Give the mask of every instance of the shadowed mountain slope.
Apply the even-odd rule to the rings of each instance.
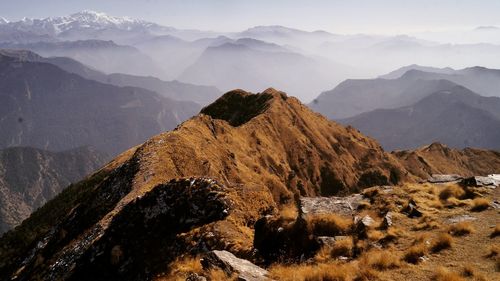
[[[0,234],[18,225],[35,210],[51,199],[71,183],[81,180],[85,176],[93,172],[104,163],[105,155],[89,148],[80,148],[56,153],[27,147],[16,147],[0,150]]]
[[[91,146],[112,156],[132,146],[140,143],[159,132],[174,128],[177,124],[195,114],[200,107],[194,103],[176,101],[162,97],[155,93],[141,88],[119,87],[84,79],[79,76],[65,71],[54,65],[41,62],[33,62],[0,54],[0,135],[0,147],[29,146],[56,151],[69,149],[82,146]]]

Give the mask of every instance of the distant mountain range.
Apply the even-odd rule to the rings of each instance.
[[[105,74],[99,71],[93,69],[73,59],[65,57],[43,57],[30,51],[22,50],[16,50],[0,49],[0,54],[17,57],[23,60],[37,62],[43,62],[55,65],[68,72],[76,74],[84,78],[104,83],[123,87],[129,86],[147,89],[156,92],[165,97],[182,101],[190,101],[195,102],[201,105],[206,105],[216,100],[222,93],[216,88],[212,86],[203,86],[179,82],[180,81],[166,81],[150,76],[138,76],[119,73]]]
[[[349,68],[343,65],[337,64],[326,59],[318,59],[305,56],[271,44],[256,40],[240,40],[206,48],[196,61],[179,76],[179,80],[191,83],[210,85],[214,85],[223,90],[228,90],[236,88],[244,88],[256,91],[266,88],[270,85],[287,89],[287,93],[305,100],[325,88],[340,82],[341,76],[349,72]]]
[[[34,211],[63,190],[67,186],[82,179],[104,164],[105,155],[87,147],[74,149],[57,153],[26,147],[15,147],[0,150],[0,235],[18,225]]]
[[[416,148],[425,144],[438,141],[454,147],[478,147],[494,149],[500,149],[500,100],[497,89],[500,82],[499,70],[475,67],[458,70],[447,68],[441,69],[412,65],[392,72],[377,79],[347,80],[332,90],[323,93],[310,104],[311,108],[342,123],[352,125],[364,133],[377,139],[387,150]]]
[[[179,123],[197,113],[200,106],[194,102],[178,101],[163,97],[152,91],[135,87],[120,87],[86,79],[62,69],[54,64],[32,60],[36,55],[24,52],[5,52],[0,54],[0,116],[0,147],[29,146],[56,151],[65,150],[81,146],[89,146],[113,156],[137,144],[158,133],[175,128]],[[74,64],[65,64],[68,68]]]
[[[411,35],[386,36],[366,34],[335,34],[320,30],[308,31],[276,25],[272,26],[255,26],[239,32],[214,32],[195,30],[183,30],[142,20],[125,17],[118,17],[92,11],[83,11],[67,16],[32,19],[26,18],[16,21],[0,20],[0,47],[31,50],[46,56],[60,56],[71,57],[107,74],[118,73],[140,76],[153,76],[163,80],[174,80],[217,87],[224,91],[236,88],[244,88],[257,91],[270,87],[280,88],[306,102],[311,101],[317,94],[333,87],[347,78],[362,78],[373,77],[407,64],[440,65],[461,68],[472,65],[479,65],[500,69],[500,41],[486,40],[476,44],[449,44],[445,42],[425,40]],[[480,94],[497,95],[491,92],[496,86],[489,89],[480,88],[486,81],[465,86]],[[483,38],[491,38],[496,29],[489,28],[469,31]],[[406,71],[401,70],[383,78],[396,78]],[[443,69],[442,74],[458,74],[448,69]],[[441,72],[435,69],[421,69],[425,71]],[[442,78],[461,84],[451,78]]]
[[[455,148],[476,147],[492,149],[500,149],[500,98],[480,96],[461,86],[457,86],[446,91],[440,91],[432,94],[412,105],[393,109],[379,109],[361,114],[351,118],[338,120],[342,123],[352,125],[364,133],[378,140],[386,150],[405,149],[413,149],[432,142],[441,142]]]

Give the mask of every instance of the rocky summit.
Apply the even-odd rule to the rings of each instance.
[[[274,89],[268,89],[256,95],[239,89],[229,92],[172,131],[160,134],[120,155],[92,176],[71,186],[34,213],[17,228],[0,238],[0,279],[13,280],[147,280],[167,278],[176,273],[186,256],[197,258],[214,250],[223,250],[239,258],[243,258],[265,267],[277,261],[296,261],[309,259],[322,247],[315,237],[334,235],[328,228],[312,225],[300,207],[285,216],[286,208],[303,205],[307,197],[347,195],[360,192],[371,186],[394,186],[427,178],[433,170],[414,165],[402,155],[386,153],[377,142],[351,127],[344,127],[313,112],[296,99]],[[392,196],[385,191],[372,191],[347,202],[351,215],[359,216],[359,221],[371,223],[363,233],[367,234],[379,218],[372,213],[369,219],[358,211],[369,206],[371,196],[373,206],[383,206],[382,202]],[[402,193],[397,193],[401,198],[401,208],[419,208],[419,212],[425,212],[424,207]],[[461,173],[467,168],[462,162],[450,155],[449,173]],[[274,275],[242,261],[244,268],[251,268],[268,279]],[[351,236],[351,231],[340,224],[334,236]],[[500,168],[500,163],[494,162],[481,172],[492,173]],[[193,270],[186,278],[206,278]],[[399,211],[398,202],[382,211]],[[223,274],[218,280],[230,279],[230,269]],[[433,169],[439,169],[444,163],[436,162]],[[396,186],[383,190],[397,190]],[[234,264],[230,268],[243,268]],[[240,270],[236,275],[245,276]],[[363,251],[359,247],[356,256]],[[364,235],[355,238],[365,239]]]

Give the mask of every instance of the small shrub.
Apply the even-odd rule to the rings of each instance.
[[[462,276],[467,277],[472,277],[476,275],[476,271],[474,267],[471,265],[465,265],[462,272]]]
[[[287,221],[294,220],[296,219],[298,215],[298,211],[296,206],[294,205],[296,204],[288,204],[284,206],[283,207],[280,211],[280,217],[285,220]]]
[[[353,246],[353,241],[350,239],[344,239],[335,243],[333,247],[332,246],[331,255],[333,257],[339,257],[341,256],[350,257],[352,256]]]
[[[426,230],[438,229],[440,228],[440,224],[432,217],[427,215],[424,215],[420,220],[418,224],[411,228],[415,231]]]
[[[452,244],[453,240],[452,236],[446,233],[440,233],[435,239],[431,247],[432,252],[436,253],[441,251],[452,247]]]
[[[471,211],[478,212],[483,211],[489,208],[490,204],[490,202],[488,199],[484,198],[475,198],[472,202],[472,206]]]
[[[409,263],[416,264],[420,261],[420,258],[424,256],[426,254],[427,250],[426,246],[422,243],[423,244],[417,244],[410,247],[405,253],[403,257],[403,260]]]
[[[386,235],[382,232],[378,230],[369,230],[367,234],[368,239],[372,241],[378,241],[384,238],[385,236]]]
[[[314,234],[321,236],[332,236],[346,234],[350,231],[352,224],[351,218],[347,218],[343,217],[333,214],[319,214],[321,215],[308,216],[306,219],[308,224],[312,230]]]
[[[470,234],[474,232],[474,228],[471,223],[472,222],[464,221],[451,225],[449,228],[449,233],[454,236],[462,236]]]
[[[363,267],[367,266],[373,268],[377,270],[384,270],[396,268],[400,266],[400,261],[398,257],[392,252],[388,251],[375,250],[371,251],[365,253],[360,259],[360,266]]]
[[[461,199],[465,196],[466,193],[463,188],[457,185],[449,185],[439,193],[439,198],[444,201],[452,197],[454,198]]]
[[[500,224],[496,224],[496,225],[493,231],[490,235],[491,238],[496,238],[494,237],[500,236]]]
[[[500,245],[493,245],[489,247],[491,248],[490,249],[489,252],[488,257],[498,257],[500,252]]]
[[[465,281],[465,279],[463,278],[458,274],[454,272],[452,272],[446,269],[447,268],[440,267],[435,274],[435,280],[438,281]]]

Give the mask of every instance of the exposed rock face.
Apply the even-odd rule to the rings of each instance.
[[[463,177],[459,175],[455,174],[432,174],[428,181],[432,183],[442,183],[453,182],[457,182],[463,179]]]
[[[496,177],[490,176],[475,176],[473,177],[467,178],[462,180],[461,183],[466,186],[473,186],[478,187],[487,186],[492,188],[496,188],[500,185],[500,181],[495,178]]]
[[[355,213],[363,198],[362,194],[356,194],[345,197],[301,197],[301,206],[303,214],[338,214],[342,215],[351,216]]]
[[[215,268],[219,268],[223,270],[229,277],[235,272],[238,276],[238,280],[247,281],[261,281],[272,280],[267,277],[269,273],[264,269],[257,266],[246,260],[238,258],[231,253],[227,251],[219,251],[215,250],[210,252],[206,255],[202,261],[202,263],[205,269]]]
[[[26,147],[17,147],[0,150],[0,235],[21,223],[25,219],[35,210],[54,197],[67,186],[82,179],[104,164],[105,155],[87,147],[60,152],[52,152]]]

